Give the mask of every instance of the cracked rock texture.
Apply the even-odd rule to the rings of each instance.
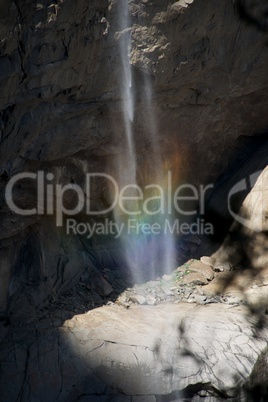
[[[178,305],[165,305],[153,307],[133,307],[132,312],[118,306],[103,307],[82,315],[78,315],[61,325],[56,317],[36,322],[34,328],[26,324],[15,330],[10,338],[6,338],[0,353],[1,359],[1,379],[0,383],[1,401],[82,401],[95,402],[177,401],[190,400],[199,401],[244,400],[245,392],[253,380],[255,385],[267,380],[267,330],[256,332],[255,323],[244,307],[236,307],[231,310],[222,305],[212,305],[204,307],[182,303]],[[7,389],[6,384],[12,381],[12,387]]]

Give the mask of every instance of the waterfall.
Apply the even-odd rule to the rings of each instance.
[[[125,0],[121,1],[118,8],[120,14],[119,19],[119,28],[120,32],[118,40],[120,59],[120,72],[119,83],[120,93],[123,105],[124,129],[127,142],[127,147],[126,151],[128,166],[127,170],[125,172],[127,177],[128,183],[134,184],[136,181],[136,165],[135,148],[133,138],[134,101],[134,98],[132,80],[132,71],[129,56],[131,48],[131,31],[129,27],[130,17],[129,19],[128,1]],[[125,160],[121,169],[125,169]]]
[[[166,175],[170,173],[165,171],[164,161],[161,152],[159,140],[160,136],[157,125],[157,114],[154,108],[152,83],[149,74],[144,72],[143,75],[143,91],[145,110],[148,122],[147,134],[151,143],[152,155],[149,156],[152,158],[152,163],[155,168],[153,173],[151,176],[156,184],[162,188],[165,188],[167,192],[171,190],[166,188]],[[153,243],[153,247],[152,251],[154,255],[151,263],[148,268],[150,270],[151,276],[155,276],[157,274],[155,265],[155,261],[158,260],[162,266],[162,272],[169,273],[175,268],[175,244],[173,235],[166,230],[166,222],[172,218],[172,213],[170,217],[165,209],[165,211],[158,215],[156,220],[162,228],[164,232],[161,237],[155,237]],[[165,205],[167,205],[167,201],[165,199]]]
[[[160,225],[162,229],[161,233],[157,235],[146,235],[143,233],[127,233],[120,238],[122,246],[125,251],[126,259],[127,264],[134,282],[140,282],[145,279],[158,277],[159,269],[162,274],[171,272],[175,267],[174,258],[175,260],[174,243],[172,234],[163,232],[166,219],[171,218],[164,212],[160,212],[158,215],[148,216],[144,213],[129,215],[124,217],[115,211],[114,216],[117,222],[122,223],[126,218],[128,221],[132,218],[137,221],[139,225],[145,225],[149,223],[156,223]],[[117,173],[120,186],[131,186],[133,191],[137,185],[137,153],[133,136],[133,128],[135,116],[135,106],[134,87],[131,62],[130,58],[131,50],[131,33],[128,1],[120,0],[118,10],[120,14],[119,32],[117,36],[118,48],[120,56],[120,65],[121,69],[119,78],[120,96],[122,100],[124,123],[124,133],[127,146],[124,155],[119,155],[117,159]],[[139,93],[141,100],[144,105],[144,112],[146,116],[145,128],[144,128],[146,140],[150,145],[150,153],[149,155],[151,168],[149,174],[151,187],[164,186],[165,177],[164,164],[161,154],[160,149],[156,112],[153,105],[153,90],[150,77],[148,72],[141,72],[142,76],[142,84],[139,88]],[[135,211],[139,210],[140,205],[139,201],[132,201],[131,208]],[[158,196],[154,193],[156,200]]]

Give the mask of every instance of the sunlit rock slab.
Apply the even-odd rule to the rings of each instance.
[[[3,401],[25,401],[29,402],[64,401],[113,402],[123,401],[183,401],[190,389],[191,398],[186,400],[199,400],[201,394],[204,402],[220,401],[222,397],[235,401],[244,395],[242,389],[245,384],[255,385],[267,381],[267,326],[264,319],[262,331],[257,326],[259,317],[250,315],[244,306],[229,308],[225,305],[200,306],[189,303],[155,306],[138,306],[128,309],[115,305],[102,307],[72,318],[62,323],[59,318],[42,319],[33,325],[25,324],[12,330],[1,344],[0,351],[0,394]]]
[[[154,307],[135,307],[129,310],[115,306],[101,308],[83,315],[76,316],[65,323],[62,329],[61,340],[70,353],[77,359],[82,360],[87,368],[95,374],[99,380],[114,389],[120,390],[127,395],[162,395],[169,394],[175,391],[182,391],[188,386],[202,383],[212,385],[215,389],[232,397],[250,377],[255,366],[260,356],[267,348],[267,342],[265,338],[266,330],[258,334],[255,327],[255,318],[249,316],[247,311],[244,307],[240,307],[231,309],[223,305],[213,305],[202,307],[184,303],[177,305],[165,305]]]

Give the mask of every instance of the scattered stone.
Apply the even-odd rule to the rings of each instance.
[[[232,277],[231,277],[229,272],[225,272],[227,273],[220,273],[216,274],[215,278],[206,286],[202,289],[207,296],[224,295],[231,292],[236,292],[239,288],[233,284]]]
[[[202,295],[195,294],[194,297],[195,302],[197,302],[199,304],[205,304],[205,302],[207,298],[206,296]]]
[[[179,270],[178,272],[177,270],[177,276],[179,277],[183,277],[184,273],[184,272]]]
[[[237,305],[241,303],[242,301],[243,300],[239,297],[231,295],[229,297],[228,295],[224,297],[223,296],[222,301],[225,303],[232,305]]]
[[[144,296],[140,295],[136,294],[138,295],[131,295],[129,298],[129,300],[140,305],[145,305],[146,303],[146,298]]]
[[[221,297],[216,295],[216,296],[211,297],[207,297],[205,301],[205,304],[217,303],[221,303],[222,302]]]
[[[171,281],[172,279],[171,275],[163,275],[162,279],[167,282]]]
[[[134,304],[154,306],[161,303],[176,303],[183,301],[200,304],[223,303],[232,306],[241,304],[242,300],[248,305],[259,304],[254,300],[258,297],[253,292],[257,293],[263,279],[268,277],[268,270],[260,270],[260,275],[258,281],[256,279],[252,280],[252,273],[241,269],[242,273],[238,272],[233,278],[233,272],[220,272],[216,273],[208,263],[213,260],[216,265],[220,264],[218,260],[205,256],[201,258],[205,263],[200,260],[190,259],[185,263],[170,274],[163,275],[156,280],[152,280],[142,284],[138,284],[128,288],[119,296],[115,302],[118,305],[128,308]],[[107,280],[100,275],[92,281],[87,280],[84,282],[89,282],[89,286],[94,306],[102,304],[106,301],[101,298],[100,294],[93,290],[96,285],[97,280],[103,282],[100,278]],[[115,282],[111,280],[112,288],[117,289]],[[250,287],[253,291],[248,294],[244,291]],[[83,284],[83,289],[87,286]]]
[[[171,288],[167,288],[163,286],[162,288],[161,286],[162,291],[166,294],[165,295],[169,296],[174,294],[173,293],[170,289]]]
[[[186,269],[185,266],[180,266],[177,268],[176,269],[177,272],[181,272],[184,273]]]
[[[192,287],[194,288],[192,289],[194,289],[196,294],[198,294],[202,296],[204,296],[204,291],[202,286],[200,285],[196,285]]]
[[[213,270],[217,272],[230,271],[232,267],[231,268],[231,264],[227,262],[223,262],[218,259],[216,261],[215,258],[207,256],[202,256],[200,259],[200,261],[204,264],[209,266],[213,268]]]
[[[189,274],[184,276],[182,280],[182,283],[185,284],[205,285],[209,282],[207,280],[204,276],[197,272],[193,272],[195,273],[189,273]]]
[[[125,292],[121,294],[117,299],[118,302],[123,303],[127,302],[128,301],[128,297],[127,292],[126,294]]]
[[[195,303],[196,302],[195,298],[191,297],[192,298],[188,298],[187,301],[189,303]]]
[[[185,299],[188,300],[192,294],[192,291],[188,290],[189,291],[185,291],[184,296]]]
[[[222,263],[222,262],[217,260],[214,264],[213,269],[215,269],[213,270],[217,272],[221,272],[230,271],[231,269],[231,264],[227,263],[229,262]]]
[[[147,304],[153,306],[157,305],[157,302],[155,297],[151,296],[147,296],[146,300]]]
[[[130,304],[127,302],[129,302],[129,298],[125,292],[121,294],[117,299],[115,303],[118,305],[123,307],[127,309],[130,308]]]
[[[184,289],[182,286],[178,288],[176,293],[179,294],[183,294],[184,293]]]
[[[162,292],[158,294],[158,295],[160,299],[160,301],[166,301],[168,297],[169,296],[164,293]]]
[[[190,271],[199,273],[205,277],[206,279],[211,280],[214,278],[214,274],[213,270],[210,266],[203,263],[201,261],[195,260],[189,267],[189,269]]]
[[[208,256],[202,256],[200,259],[201,262],[206,265],[213,267],[214,265],[215,260],[212,258]]]
[[[158,286],[159,285],[159,281],[150,281],[146,283],[147,288],[154,288]]]

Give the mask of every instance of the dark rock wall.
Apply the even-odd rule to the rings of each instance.
[[[228,157],[241,135],[249,135],[266,130],[268,125],[267,100],[268,77],[267,72],[268,50],[266,33],[254,25],[240,18],[236,2],[230,0],[184,1],[172,2],[165,0],[129,0],[130,29],[120,33],[122,26],[119,17],[123,0],[97,1],[72,0],[44,1],[0,0],[0,102],[1,214],[0,253],[1,257],[0,286],[0,308],[5,311],[8,299],[9,311],[20,315],[18,306],[24,305],[27,312],[35,310],[52,294],[60,292],[73,284],[86,267],[92,264],[92,252],[99,262],[103,257],[96,253],[96,246],[93,241],[85,242],[77,237],[71,238],[56,229],[54,220],[43,216],[23,217],[12,213],[6,206],[4,192],[8,179],[18,172],[43,170],[54,174],[58,183],[74,183],[84,187],[84,172],[106,172],[116,177],[119,171],[115,168],[118,159],[126,150],[120,82],[119,42],[126,35],[132,34],[131,61],[133,72],[135,100],[135,111],[133,131],[138,163],[138,180],[149,181],[154,172],[152,138],[148,135],[149,125],[146,112],[143,87],[146,80],[150,81],[153,90],[152,105],[157,121],[158,140],[164,167],[172,171],[176,183],[188,180],[192,183],[206,183],[215,178],[228,165]],[[24,206],[35,202],[35,188],[32,181],[16,191],[15,200]],[[101,182],[94,187],[93,205],[106,205],[109,195]],[[109,247],[104,245],[104,255]]]

